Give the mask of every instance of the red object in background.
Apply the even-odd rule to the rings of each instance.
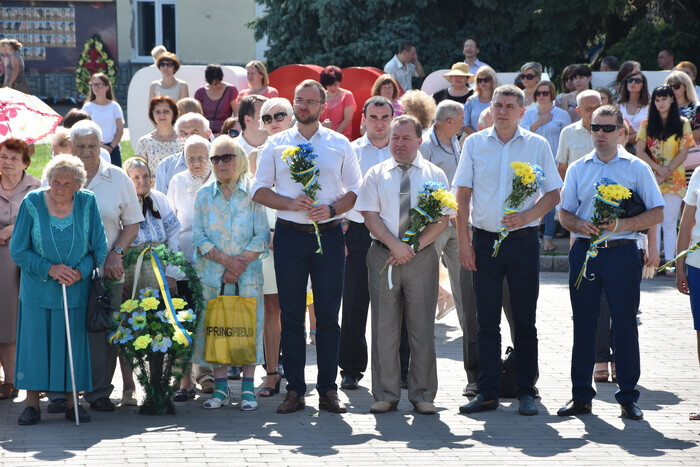
[[[382,70],[372,67],[352,67],[342,69],[343,77],[341,87],[353,93],[357,107],[352,123],[352,140],[360,138],[360,126],[364,102],[371,96],[371,89],[378,76],[384,74]],[[269,73],[270,86],[276,87],[280,96],[293,101],[295,88],[302,81],[306,79],[312,79],[319,81],[323,67],[315,65],[306,65],[296,64],[281,67]]]

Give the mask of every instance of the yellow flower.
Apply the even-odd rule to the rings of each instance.
[[[139,337],[135,339],[133,343],[134,349],[139,350],[141,350],[147,347],[152,341],[153,340],[150,335],[146,334],[146,335],[139,336]]]
[[[291,146],[289,147],[283,151],[282,155],[282,159],[286,161],[287,161],[287,158],[292,157],[298,153],[300,149],[298,146]]]
[[[137,300],[126,300],[125,302],[121,304],[120,309],[120,311],[124,312],[129,313],[136,309],[139,305],[139,301]]]
[[[141,307],[145,310],[156,310],[158,306],[160,303],[160,301],[154,297],[147,297],[140,301],[140,303]]]
[[[451,209],[455,210],[459,209],[454,195],[452,193],[444,189],[439,189],[433,192],[433,197],[439,201],[445,206]]]
[[[187,343],[187,341],[184,335],[178,332],[173,336],[173,340],[184,347]],[[187,332],[191,337],[193,333],[189,331],[187,331]]]
[[[620,200],[627,199],[631,197],[631,191],[625,187],[621,185],[617,184],[612,184],[610,185],[601,185],[598,187],[598,191],[603,198],[609,201]]]
[[[516,176],[520,178],[522,183],[526,185],[534,182],[536,178],[533,168],[528,163],[517,161],[513,161],[510,165],[513,169]]]
[[[186,301],[180,298],[172,298],[172,303],[176,310],[182,310],[187,305]]]

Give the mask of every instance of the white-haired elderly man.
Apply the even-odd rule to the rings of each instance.
[[[183,147],[187,138],[193,135],[198,135],[208,139],[211,134],[209,122],[203,115],[192,112],[188,112],[178,118],[174,127],[177,134],[180,146]],[[155,184],[155,188],[162,193],[167,194],[172,179],[175,174],[186,171],[187,167],[184,151],[180,151],[165,158],[159,163],[156,171]]]
[[[116,309],[120,308],[124,278],[123,257],[125,251],[132,243],[138,234],[139,224],[144,219],[133,183],[123,170],[107,162],[100,157],[100,148],[103,141],[100,127],[94,121],[84,120],[72,126],[70,136],[72,154],[82,161],[87,173],[87,178],[84,188],[94,193],[104,227],[108,245],[108,253],[103,266],[105,277],[117,282],[112,290],[112,306]],[[84,398],[95,411],[115,411],[115,406],[109,398],[113,390],[112,380],[117,360],[117,349],[107,341],[107,332],[89,334],[93,390],[84,394]],[[50,394],[51,403],[48,408],[49,413],[65,412],[65,400],[60,397],[52,398]]]
[[[582,119],[565,127],[561,130],[556,156],[557,168],[561,178],[564,179],[568,166],[580,158],[594,150],[593,140],[590,131],[590,127],[592,115],[595,110],[602,105],[600,94],[594,90],[584,90],[578,94],[576,99],[577,103],[576,112]]]

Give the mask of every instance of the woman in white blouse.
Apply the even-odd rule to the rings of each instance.
[[[637,138],[637,133],[642,123],[648,116],[649,94],[646,77],[639,71],[633,71],[624,78],[620,88],[620,94],[617,104],[625,120],[631,128],[628,141],[626,148],[629,152],[636,153],[634,146]]]

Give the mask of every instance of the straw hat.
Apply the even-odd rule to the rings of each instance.
[[[468,83],[471,83],[474,79],[474,75],[469,72],[469,65],[463,62],[459,62],[452,65],[451,70],[442,76],[448,81],[450,81],[450,77],[455,76],[464,76],[468,78]]]

